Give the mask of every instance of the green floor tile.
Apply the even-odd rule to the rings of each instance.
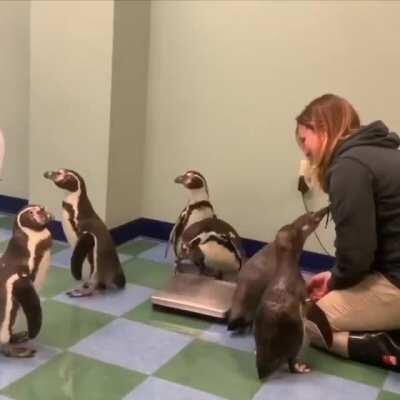
[[[43,297],[49,298],[61,293],[78,285],[77,283],[73,278],[70,271],[67,269],[51,266],[48,273],[45,283],[39,293]]]
[[[117,248],[119,252],[131,255],[133,256],[158,245],[158,242],[153,241],[149,240],[141,239],[134,241],[130,241],[121,245]]]
[[[18,400],[104,400],[119,400],[145,379],[145,375],[135,372],[120,367],[100,362],[89,358],[69,353],[64,353],[59,355],[23,378],[7,387],[1,392]]]
[[[15,217],[13,216],[8,216],[0,218],[0,228],[5,229],[12,229],[14,224]]]
[[[114,319],[112,316],[105,314],[69,305],[52,300],[47,300],[42,303],[43,313],[43,325],[38,339],[40,343],[63,349],[68,348],[83,338],[89,335],[96,330],[102,327]]]
[[[204,330],[208,329],[211,324],[199,319],[198,318],[165,312],[153,309],[152,305],[150,300],[147,300],[123,316],[126,318],[131,320],[143,322],[157,327],[195,336],[201,334]]]
[[[382,391],[378,397],[377,400],[400,400],[400,394],[398,394],[391,392],[386,391]]]
[[[156,262],[144,259],[138,258],[134,258],[124,263],[124,271],[128,282],[138,284],[149,287],[157,289],[164,287],[168,280],[172,277],[173,273],[172,269],[166,264]]]
[[[4,253],[5,250],[7,246],[8,242],[9,241],[4,241],[0,242],[0,254]]]
[[[312,369],[358,382],[381,388],[387,376],[387,372],[383,369],[355,362],[337,357],[313,348],[309,348],[305,354],[304,361],[308,362]]]
[[[56,241],[53,241],[52,246],[52,254],[54,254],[69,247],[70,247],[68,243],[64,243]]]
[[[261,382],[258,380],[255,362],[255,357],[253,353],[231,349],[227,347],[221,346],[196,339],[156,372],[158,377],[215,394],[224,398],[231,400],[250,400],[261,386]]]

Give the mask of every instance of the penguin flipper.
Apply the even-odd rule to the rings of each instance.
[[[34,288],[31,281],[28,277],[24,277],[15,281],[13,288],[13,296],[21,306],[27,320],[28,330],[28,335],[31,339],[36,337],[39,332],[41,328],[42,320],[42,313],[40,301],[39,297]]]
[[[73,277],[77,280],[82,280],[82,266],[85,259],[89,254],[89,253],[93,248],[95,243],[94,238],[92,234],[88,232],[84,232],[78,239],[71,258],[71,270]]]
[[[331,327],[326,315],[323,311],[314,301],[308,300],[305,307],[305,318],[314,323],[318,328],[326,343],[329,349],[332,345],[333,339],[333,335]]]
[[[245,255],[244,250],[242,246],[240,238],[238,236],[234,236],[230,231],[227,236],[226,234],[225,236],[226,240],[230,243],[230,245],[234,252],[236,258],[239,264],[239,269],[241,269],[243,263],[244,253]]]
[[[179,250],[176,248],[178,239],[181,236],[182,232],[183,234],[182,229],[185,223],[187,216],[187,207],[185,207],[181,212],[178,217],[175,224],[172,229],[170,233],[168,242],[165,254],[165,257],[167,257],[169,248],[169,244],[173,245],[174,250],[176,256]]]

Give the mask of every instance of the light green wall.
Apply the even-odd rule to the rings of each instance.
[[[1,193],[45,203],[57,212],[62,194],[41,177],[44,170],[61,167],[77,168],[86,177],[90,195],[98,212],[112,227],[141,216],[173,221],[186,200],[184,191],[173,183],[173,178],[189,168],[199,169],[208,178],[212,199],[218,214],[233,224],[243,236],[269,241],[280,226],[303,211],[303,207],[296,189],[299,153],[294,141],[294,119],[308,101],[326,91],[341,94],[353,102],[365,123],[380,118],[400,133],[400,94],[396,84],[400,67],[400,55],[398,50],[400,2],[316,1],[135,1],[36,1],[0,1],[1,86],[0,97],[0,126],[6,133],[7,149]],[[322,231],[325,242],[332,242],[333,231]],[[325,202],[318,196],[309,201],[314,208]],[[321,250],[312,239],[307,248]]]
[[[26,198],[28,194],[28,116],[29,92],[29,1],[0,1],[0,47],[1,51],[0,62],[0,127],[4,132],[7,149],[3,167],[2,180],[0,184],[0,194],[6,194],[12,196]]]
[[[374,2],[348,1],[344,2],[290,1],[153,1],[151,11],[148,107],[142,211],[144,216],[173,222],[186,200],[182,189],[173,183],[173,177],[189,168],[199,169],[208,178],[211,195],[217,214],[232,223],[243,236],[270,241],[279,227],[301,213],[303,208],[296,186],[300,155],[294,140],[295,117],[311,99],[326,92],[333,92],[344,96],[354,103],[365,123],[380,118],[400,133],[400,92],[397,84],[400,67],[399,39],[400,35],[400,2]],[[307,248],[320,249],[311,239]]]
[[[66,168],[75,169],[85,177],[89,195],[97,212],[104,218],[106,210],[109,143],[113,22],[114,3],[109,1],[35,1],[31,2],[31,19],[30,42],[31,56],[30,127],[30,200],[46,204],[60,217],[60,203],[63,193],[42,177],[43,172],[49,169]]]
[[[110,226],[117,226],[141,216],[140,204],[142,188],[143,147],[145,135],[147,78],[149,34],[149,21],[150,1],[116,1],[114,12],[114,27],[113,50],[111,109],[111,119],[109,153],[108,182],[108,187],[106,220]]]

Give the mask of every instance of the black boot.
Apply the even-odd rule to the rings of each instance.
[[[400,372],[400,331],[384,331],[382,332],[352,332],[349,337],[348,348],[349,358],[353,360],[375,365]]]

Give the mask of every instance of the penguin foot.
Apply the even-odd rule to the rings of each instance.
[[[295,373],[302,373],[300,374],[308,373],[312,370],[311,369],[306,363],[294,361],[289,360],[289,368],[290,372]]]
[[[177,275],[178,273],[182,273],[185,272],[181,262],[179,261],[181,260],[176,260],[174,264],[175,268],[174,269],[174,274]]]
[[[11,345],[7,345],[2,351],[4,355],[8,357],[21,358],[29,358],[34,356],[37,350],[33,349],[24,347],[18,347]]]
[[[11,335],[10,342],[12,344],[18,344],[26,342],[30,339],[27,331],[20,331],[22,332],[15,333]]]
[[[74,298],[79,297],[85,297],[90,296],[95,293],[95,288],[93,287],[82,287],[80,288],[74,289],[70,291],[66,292],[66,294],[70,297]]]

